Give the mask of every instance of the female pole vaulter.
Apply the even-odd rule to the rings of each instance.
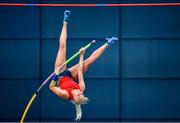
[[[66,65],[60,69],[59,68],[66,60],[66,50],[67,30],[67,26],[70,18],[71,12],[68,10],[67,9],[64,13],[64,18],[63,25],[59,41],[59,48],[56,59],[54,71],[55,73],[49,86],[50,90],[56,94],[58,96],[64,99],[70,100],[75,106],[76,110],[76,121],[81,119],[82,114],[81,105],[81,104],[85,104],[88,100],[88,98],[84,96],[83,92],[85,91],[85,83],[83,75],[88,69],[91,64],[97,59],[98,59],[103,52],[111,45],[116,41],[119,39],[115,37],[110,38],[106,38],[107,42],[104,44],[90,55],[90,57],[85,60],[84,59],[84,55],[85,51],[82,47],[80,50],[79,63],[68,69],[66,66]],[[78,80],[78,82],[75,81]]]

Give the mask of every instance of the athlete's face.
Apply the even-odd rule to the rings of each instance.
[[[76,104],[82,104],[84,101],[84,96],[82,92],[80,90],[76,89],[75,91],[74,89],[74,100]]]

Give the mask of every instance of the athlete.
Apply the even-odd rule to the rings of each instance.
[[[64,18],[63,25],[61,33],[59,40],[59,49],[57,55],[55,64],[54,73],[55,73],[49,86],[50,90],[56,94],[58,96],[64,99],[70,100],[75,106],[76,110],[76,119],[74,120],[80,120],[82,115],[81,105],[86,103],[88,100],[88,98],[84,96],[85,87],[85,83],[83,73],[85,73],[88,69],[91,64],[97,59],[98,59],[103,52],[111,45],[116,41],[119,39],[115,37],[110,38],[106,38],[107,42],[105,43],[99,48],[90,55],[90,57],[84,60],[84,55],[85,51],[84,48],[81,48],[80,50],[79,63],[75,65],[70,68],[67,68],[65,64],[61,69],[60,67],[66,60],[66,50],[67,30],[67,26],[70,18],[71,12],[68,10],[67,9],[64,13]]]

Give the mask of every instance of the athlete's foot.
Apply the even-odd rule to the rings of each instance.
[[[64,22],[68,23],[69,21],[69,20],[71,13],[69,10],[66,10],[64,13]]]
[[[106,42],[108,46],[109,46],[115,43],[115,41],[118,41],[118,38],[117,37],[114,37],[110,38],[104,38],[108,41]]]

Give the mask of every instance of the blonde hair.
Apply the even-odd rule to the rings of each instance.
[[[73,100],[72,102],[75,106],[76,112],[76,116],[75,121],[80,121],[82,116],[82,112],[81,105],[84,104],[85,104],[90,100],[86,97],[84,97],[84,99],[83,103],[79,104],[76,104]]]

